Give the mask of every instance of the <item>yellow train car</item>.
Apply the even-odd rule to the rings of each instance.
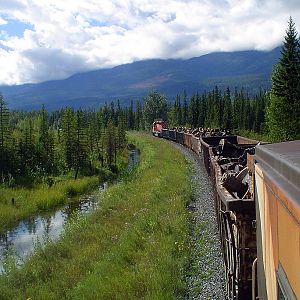
[[[257,282],[257,286],[253,286],[253,299],[273,300],[274,299],[287,299],[289,300],[300,299],[300,140],[294,141],[275,144],[259,145],[256,148],[255,159],[255,191],[256,213],[257,243],[257,264],[254,264],[253,271],[253,276],[257,278],[253,282]]]

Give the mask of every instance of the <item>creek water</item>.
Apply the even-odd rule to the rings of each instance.
[[[86,214],[92,212],[100,205],[95,194],[85,195],[78,201],[70,203],[51,212],[48,212],[22,220],[18,225],[5,233],[0,235],[0,273],[5,272],[5,263],[7,255],[13,255],[18,265],[20,265],[25,262],[28,257],[32,254],[37,246],[44,246],[49,241],[53,241],[58,240],[65,226],[70,218],[76,214]],[[126,172],[131,172],[135,165],[137,165],[139,161],[139,154],[138,150],[129,150],[128,163],[126,170]],[[102,192],[106,190],[108,186],[108,182],[106,182],[99,186],[99,192]]]

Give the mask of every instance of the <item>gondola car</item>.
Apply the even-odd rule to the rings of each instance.
[[[225,272],[225,281],[227,299],[251,299],[252,283],[252,264],[256,257],[256,236],[253,224],[255,220],[255,205],[253,195],[251,191],[251,179],[249,175],[247,163],[247,156],[254,154],[254,148],[258,141],[244,139],[237,136],[202,137],[201,141],[205,148],[208,147],[207,151],[210,176],[213,182],[215,198],[215,206],[223,253]]]
[[[184,143],[184,133],[183,129],[179,128],[181,129],[177,129],[176,140],[176,142],[181,144],[182,146]]]
[[[170,129],[169,132],[169,139],[176,142],[176,137],[177,131],[174,129]]]

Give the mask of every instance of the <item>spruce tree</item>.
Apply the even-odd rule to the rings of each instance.
[[[69,108],[65,108],[62,120],[62,145],[65,163],[69,170],[74,167],[75,169],[75,154],[76,136],[75,123],[76,125],[75,115],[73,109]]]
[[[43,175],[51,173],[53,165],[54,157],[54,143],[53,136],[50,131],[49,128],[49,119],[48,114],[43,106],[40,114],[39,135],[38,150],[38,154],[40,162],[40,167],[43,171]]]
[[[115,158],[115,153],[116,149],[115,148],[116,146],[115,141],[116,143],[115,129],[111,120],[108,123],[106,134],[106,155],[107,163],[108,167],[112,169]]]
[[[87,140],[86,134],[85,121],[84,114],[82,110],[77,110],[76,115],[76,120],[75,127],[76,131],[75,150],[75,163],[76,167],[74,180],[75,179],[76,180],[80,169],[81,169],[86,165],[87,159],[87,145],[86,138]]]
[[[227,87],[226,91],[223,98],[224,99],[223,104],[224,102],[223,118],[222,127],[224,127],[226,129],[231,130],[232,128],[232,111],[231,96],[229,87]]]
[[[143,120],[142,111],[142,107],[140,101],[137,101],[136,104],[135,121],[134,120],[135,128],[136,130],[140,130],[144,129],[142,125],[142,118]],[[120,121],[123,122],[124,122],[124,120],[123,115]]]
[[[300,138],[300,58],[300,54],[298,34],[295,28],[295,25],[291,17],[288,24],[288,25],[281,52],[281,57],[272,74],[272,87],[270,95],[270,103],[267,112],[268,124],[270,132],[270,137],[272,141],[282,141]]]
[[[133,129],[135,128],[135,118],[133,105],[133,101],[131,99],[130,106],[128,112],[128,129],[134,130]]]
[[[188,121],[188,110],[187,95],[186,91],[184,89],[183,104],[182,117],[182,121],[183,125],[187,125]]]
[[[0,93],[0,172],[2,176],[2,178],[4,178],[4,174],[9,172],[10,171],[9,166],[9,161],[11,160],[9,148],[10,133],[9,118],[9,112],[7,108],[2,95]]]

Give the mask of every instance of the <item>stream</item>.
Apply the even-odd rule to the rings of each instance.
[[[18,266],[25,262],[28,257],[32,254],[37,246],[44,246],[49,241],[54,241],[58,240],[65,226],[70,218],[75,215],[86,214],[95,210],[100,205],[95,194],[82,196],[79,201],[67,204],[62,207],[51,212],[46,212],[36,216],[31,217],[21,221],[17,226],[8,231],[4,234],[0,234],[0,275],[5,269],[4,264],[7,254],[14,256]],[[125,172],[131,172],[138,163],[139,161],[139,150],[129,150],[128,163]],[[108,183],[106,182],[99,186],[99,192],[103,192],[108,188]]]

